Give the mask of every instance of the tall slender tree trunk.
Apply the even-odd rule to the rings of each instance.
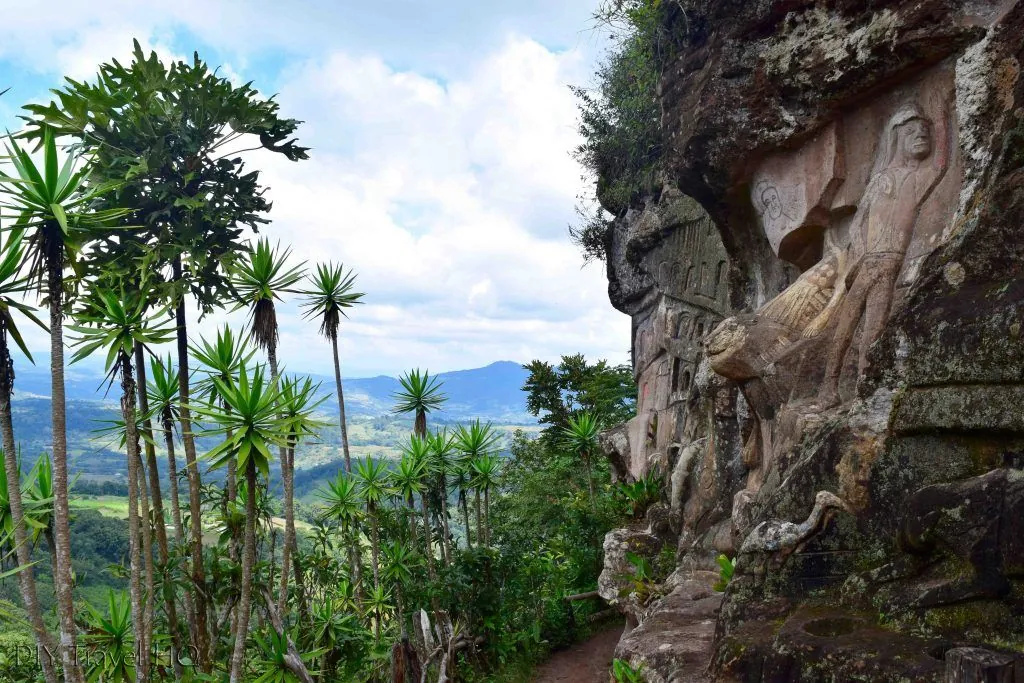
[[[424,535],[427,565],[428,565],[428,576],[432,584],[436,577],[434,563],[432,535],[429,520],[429,514],[425,491],[421,495],[421,505],[424,528]]]
[[[24,606],[34,633],[39,659],[46,683],[57,683],[57,674],[52,657],[56,652],[54,641],[44,622],[39,604],[33,569],[31,565],[31,548],[24,520],[24,510],[21,492],[20,472],[14,435],[10,400],[13,393],[14,369],[7,342],[7,331],[0,319],[0,431],[4,454],[4,465],[8,482],[8,497],[14,529],[17,563],[22,570],[17,574]]]
[[[371,525],[371,551],[372,557],[374,585],[375,589],[379,589],[380,585],[379,558],[379,529],[375,509],[371,509],[369,513]]]
[[[122,390],[121,405],[122,419],[124,420],[128,463],[128,519],[130,558],[130,572],[129,587],[132,623],[136,636],[133,641],[134,645],[134,654],[138,679],[142,681],[148,680],[148,655],[145,639],[145,628],[146,618],[144,614],[142,580],[143,550],[141,540],[139,513],[139,478],[138,435],[135,422],[135,400],[134,377],[130,357],[122,352],[119,358]]]
[[[460,503],[466,535],[466,547],[468,551],[472,546],[472,540],[469,517],[468,506],[468,498],[464,489],[460,489]]]
[[[491,544],[491,530],[489,514],[490,508],[489,487],[484,487],[484,516],[485,544],[489,547]]]
[[[477,547],[480,548],[486,543],[486,539],[484,537],[484,529],[482,524],[481,511],[481,498],[479,489],[475,489],[474,492],[475,514],[476,522]]]
[[[281,569],[281,574],[277,599],[277,610],[282,619],[286,619],[287,615],[288,586],[291,567],[292,550],[295,543],[294,508],[294,499],[289,459],[289,448],[294,448],[294,444],[279,447],[280,468],[284,498],[285,532],[282,546]],[[270,366],[272,384],[276,390],[279,384],[279,373],[276,344],[271,344],[267,349],[268,362]]]
[[[189,488],[191,544],[191,570],[193,587],[194,623],[189,625],[200,671],[207,673],[211,672],[210,649],[206,585],[203,558],[201,511],[201,485],[189,405],[190,395],[187,326],[184,295],[177,302],[176,309],[179,395],[180,399],[179,412]],[[182,268],[180,255],[173,261],[173,277],[176,282],[182,281]]]
[[[443,472],[440,477],[441,517],[443,535],[442,540],[442,544],[443,558],[446,566],[450,566],[452,562],[451,539],[449,524],[448,493],[446,476]]]
[[[231,661],[230,676],[230,683],[242,683],[244,674],[245,650],[251,611],[252,578],[256,552],[255,530],[257,483],[255,461],[251,456],[246,463],[247,496],[246,503],[246,514],[242,561],[242,571],[240,595],[237,610],[237,628]]]
[[[141,450],[137,446],[138,458],[138,484],[140,507],[140,526],[144,563],[144,603],[142,636],[144,641],[144,653],[147,666],[146,680],[150,675],[148,667],[152,660],[152,648],[155,617],[155,579],[153,545],[153,535],[146,479],[146,468],[141,456]]]
[[[173,426],[173,417],[169,407],[166,407],[162,417],[167,456],[170,498],[172,522],[174,527],[176,542],[179,548],[187,548],[180,506]],[[190,627],[190,633],[194,633],[195,616],[194,605],[190,591],[184,590],[182,598],[186,615],[186,620]]]
[[[596,499],[590,457],[590,453],[584,453],[583,456],[586,468],[588,489],[592,510],[596,510]]]
[[[157,463],[152,421],[149,415],[149,405],[147,391],[147,379],[145,365],[145,352],[142,344],[135,344],[135,359],[139,408],[144,417],[143,432],[145,436],[145,449],[154,520],[154,529],[157,541],[160,564],[164,567],[165,575],[169,564],[169,551],[160,479]],[[166,591],[165,608],[171,640],[171,660],[176,680],[180,680],[184,674],[180,663],[181,643],[178,628],[174,590]]]
[[[337,335],[331,338],[332,344],[336,386],[339,408],[342,445],[345,462],[346,472],[351,474],[351,461],[347,428],[342,381],[340,366]]]
[[[63,245],[47,247],[47,260],[51,355],[51,408],[54,502],[53,529],[55,562],[54,577],[60,626],[60,647],[65,679],[68,683],[83,683],[83,677],[77,655],[77,629],[75,623],[70,545],[65,386],[64,379],[63,316]]]

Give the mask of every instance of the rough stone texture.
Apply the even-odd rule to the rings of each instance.
[[[721,680],[943,680],[952,649],[985,648],[992,663],[1024,645],[1024,154],[1024,3],[1019,0],[682,0],[663,4],[663,26],[676,50],[662,70],[661,100],[667,152],[663,189],[617,218],[608,250],[609,294],[614,305],[634,317],[634,366],[639,386],[638,416],[603,440],[622,477],[664,474],[668,519],[656,529],[610,534],[609,567],[623,561],[618,547],[632,541],[653,555],[668,541],[678,546],[676,586],[692,573],[712,569],[719,552],[740,559],[717,616],[709,617],[677,588],[649,605],[632,604],[628,613],[639,624],[620,641],[620,651],[644,665],[649,681],[685,680],[706,620],[715,620],[710,675]],[[627,605],[607,568],[602,590]]]

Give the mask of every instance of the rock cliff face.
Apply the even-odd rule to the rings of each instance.
[[[616,219],[608,252],[611,303],[633,318],[633,358],[639,393],[637,418],[606,433],[603,444],[618,477],[629,479],[657,471],[665,477],[665,500],[643,529],[613,531],[601,591],[624,608],[634,629],[623,637],[618,655],[643,666],[648,680],[688,680],[706,675],[722,680],[942,680],[945,673],[987,666],[1011,673],[1024,641],[1024,84],[1024,3],[1019,0],[829,0],[679,0],[662,17],[678,48],[663,70],[660,93],[666,146],[663,188]],[[626,598],[624,549],[655,553],[674,543],[678,568],[653,599]],[[736,559],[736,575],[721,597],[700,588],[719,553]]]

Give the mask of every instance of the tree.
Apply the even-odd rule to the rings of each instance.
[[[588,488],[591,504],[595,506],[595,495],[592,470],[592,457],[599,447],[598,442],[598,435],[601,429],[600,422],[596,415],[588,411],[583,411],[575,415],[568,416],[567,425],[562,431],[565,447],[582,460],[585,465]]]
[[[589,365],[581,354],[570,356],[563,356],[559,365],[554,366],[547,362],[536,360],[523,367],[531,372],[522,388],[527,394],[527,408],[534,415],[540,417],[540,422],[546,426],[541,435],[548,449],[556,450],[562,439],[562,432],[568,425],[569,417],[584,409],[600,415],[610,426],[625,421],[634,416],[636,411],[636,388],[631,369],[626,365],[610,366],[604,359]]]
[[[149,670],[152,618],[143,605],[144,594],[141,582],[142,563],[152,561],[152,554],[144,552],[142,524],[149,525],[148,514],[141,520],[138,507],[140,483],[144,483],[138,426],[136,422],[137,408],[135,376],[132,365],[136,345],[157,345],[170,342],[174,336],[174,329],[156,321],[166,317],[166,309],[147,316],[148,298],[143,284],[143,290],[111,290],[107,283],[94,283],[92,294],[75,313],[76,324],[67,328],[81,336],[73,343],[78,349],[71,360],[74,364],[98,350],[106,351],[105,367],[111,382],[120,377],[122,390],[121,415],[124,422],[128,465],[128,522],[131,547],[130,562],[131,577],[130,586],[132,621],[139,635],[134,641],[140,681],[149,681]],[[146,595],[152,596],[152,568],[150,563],[148,575]]]
[[[10,513],[11,533],[20,570],[18,578],[23,602],[35,636],[39,658],[47,683],[56,683],[57,676],[49,653],[54,652],[53,638],[43,620],[39,604],[34,574],[31,564],[31,547],[28,542],[28,533],[20,486],[20,473],[13,427],[11,405],[15,377],[13,361],[8,344],[8,334],[28,358],[32,357],[24,342],[13,313],[18,311],[45,330],[44,325],[21,299],[29,288],[28,280],[20,274],[24,251],[22,231],[13,231],[5,241],[0,241],[0,427],[6,479],[5,496]]]
[[[246,169],[242,153],[257,149],[278,153],[293,161],[308,159],[308,149],[297,145],[292,136],[301,122],[280,117],[278,104],[271,98],[262,98],[250,83],[235,85],[212,70],[195,54],[191,62],[177,61],[166,66],[153,51],[147,56],[136,40],[132,60],[128,65],[115,61],[101,65],[93,84],[68,79],[66,87],[56,92],[57,101],[25,107],[30,114],[28,136],[43,137],[49,129],[78,138],[78,145],[95,159],[95,180],[116,183],[102,205],[131,209],[130,223],[140,225],[140,229],[107,238],[114,245],[106,251],[112,260],[128,268],[165,278],[157,286],[162,298],[173,306],[178,330],[179,414],[189,485],[195,623],[189,623],[201,671],[211,671],[204,568],[202,555],[201,490],[190,410],[186,295],[192,294],[204,315],[222,304],[232,291],[226,270],[244,249],[239,239],[245,227],[259,228],[271,206],[259,182],[259,172]],[[59,460],[55,452],[55,469],[59,479],[64,478]]]
[[[287,262],[292,249],[272,248],[268,240],[261,238],[247,256],[235,263],[232,269],[232,283],[237,293],[237,309],[247,307],[249,311],[248,333],[257,347],[266,352],[271,373],[271,381],[277,383],[279,375],[277,352],[279,333],[275,305],[282,293],[298,291],[291,288],[304,277],[303,266],[288,267]],[[284,513],[286,521],[284,542],[282,552],[281,583],[278,600],[278,609],[283,615],[286,607],[288,582],[292,549],[295,543],[293,476],[289,461],[289,449],[294,450],[294,445],[279,448],[281,476],[285,497]]]
[[[66,411],[64,379],[63,328],[65,288],[64,270],[67,265],[73,262],[82,245],[124,214],[120,209],[93,210],[92,206],[111,186],[102,184],[85,187],[92,166],[84,165],[76,171],[76,154],[67,155],[64,164],[60,166],[54,132],[48,126],[42,126],[43,167],[38,168],[30,155],[13,140],[6,149],[17,177],[0,185],[5,198],[0,207],[13,211],[17,217],[14,228],[27,231],[28,281],[46,293],[49,309],[51,380],[51,416],[53,437],[54,513],[55,559],[54,574],[59,612],[61,655],[66,679],[71,683],[80,683],[83,679],[75,651],[76,632],[72,585],[69,526]]]
[[[284,484],[285,537],[282,552],[282,570],[278,598],[278,612],[284,616],[288,598],[288,559],[294,551],[296,558],[296,582],[299,588],[303,612],[309,612],[305,600],[305,589],[298,558],[295,526],[293,477],[295,449],[303,439],[317,437],[319,429],[327,424],[314,417],[314,413],[326,397],[316,398],[320,388],[320,383],[314,384],[310,378],[289,377],[280,381],[279,409],[286,433],[286,443],[282,465],[282,477]]]
[[[337,397],[339,407],[342,444],[346,470],[352,472],[338,345],[338,338],[341,316],[347,317],[346,310],[362,302],[363,293],[353,291],[356,275],[350,271],[346,272],[342,264],[337,265],[327,263],[317,265],[315,275],[306,276],[312,288],[305,291],[304,318],[320,320],[320,333],[332,343]]]
[[[428,436],[429,452],[429,472],[433,474],[435,478],[434,484],[431,488],[433,493],[439,500],[440,515],[442,526],[442,547],[445,564],[450,566],[452,559],[452,555],[450,543],[451,533],[449,527],[448,494],[448,474],[454,471],[457,466],[452,456],[455,450],[453,436],[449,436],[447,429],[443,428]]]
[[[326,489],[320,489],[317,495],[327,506],[324,515],[336,521],[339,525],[343,540],[350,549],[349,555],[350,561],[360,556],[357,549],[359,544],[359,524],[363,510],[359,485],[353,475],[345,471],[338,471],[335,481],[328,481]],[[361,570],[360,562],[351,562],[352,579],[357,597],[360,593]],[[354,546],[356,551],[350,551]]]
[[[492,450],[498,439],[498,434],[494,432],[490,422],[482,426],[478,418],[468,428],[460,424],[455,434],[454,445],[461,455],[459,465],[459,478],[458,482],[467,536],[467,548],[470,544],[469,539],[469,525],[468,504],[466,500],[465,491],[471,488],[475,491],[475,506],[477,526],[477,547],[481,547],[485,540],[481,537],[483,532],[480,499],[480,489],[474,485],[472,463]]]
[[[224,404],[223,410],[213,406],[197,407],[197,413],[215,425],[208,433],[225,436],[224,440],[207,454],[213,468],[225,467],[232,456],[236,459],[238,470],[244,473],[246,488],[246,509],[245,532],[242,557],[242,575],[238,607],[237,628],[230,667],[230,680],[234,683],[242,681],[244,674],[245,650],[251,607],[256,547],[256,499],[258,488],[257,472],[268,478],[272,446],[280,446],[287,443],[287,425],[278,414],[279,390],[267,379],[262,366],[257,366],[250,373],[244,365],[239,369],[238,378],[227,381],[215,377],[213,381]]]
[[[490,528],[490,491],[498,485],[500,477],[501,463],[500,457],[494,453],[482,453],[470,461],[469,466],[472,473],[471,482],[475,489],[484,493],[484,521],[482,535],[485,545],[489,545],[491,541]]]
[[[380,590],[380,565],[379,561],[380,541],[380,532],[378,516],[378,509],[391,493],[391,488],[388,482],[387,463],[381,459],[374,460],[368,456],[364,460],[357,463],[357,479],[359,483],[360,495],[365,505],[368,518],[370,523],[371,535],[372,566],[374,578],[374,590]]]
[[[436,376],[432,378],[427,371],[422,372],[417,368],[402,375],[399,379],[402,389],[394,394],[397,403],[393,409],[396,413],[413,413],[415,417],[414,424],[414,433],[421,438],[427,438],[426,414],[441,407],[447,398],[441,391],[442,384]]]

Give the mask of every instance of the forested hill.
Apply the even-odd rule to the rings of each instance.
[[[438,373],[448,400],[436,417],[443,420],[463,420],[476,418],[509,424],[533,423],[536,419],[526,411],[526,394],[521,390],[528,374],[521,364],[510,361],[498,361],[481,368]],[[367,378],[344,378],[344,387],[347,413],[353,416],[379,416],[390,412],[394,404],[393,395],[401,386],[395,377],[381,375]],[[104,400],[106,387],[101,370],[84,366],[70,366],[66,378],[68,400]],[[48,358],[36,358],[36,366],[20,363],[17,370],[15,399],[49,397],[50,381]],[[321,390],[326,399],[321,411],[337,410],[333,376],[311,375],[314,380],[322,383]],[[108,398],[117,398],[119,394],[116,387]]]

